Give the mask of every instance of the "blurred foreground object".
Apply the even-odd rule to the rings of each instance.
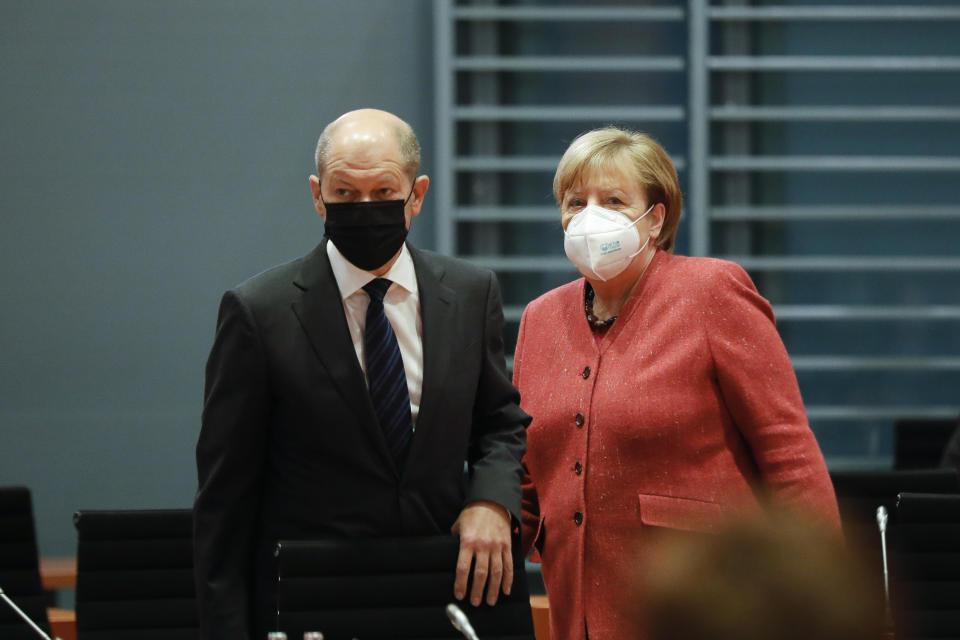
[[[735,524],[712,537],[664,537],[643,563],[645,587],[648,599],[640,637],[656,640],[732,639],[747,640],[875,640],[882,637],[883,615],[866,586],[860,566],[835,537],[792,519],[778,518],[770,520],[751,520]]]

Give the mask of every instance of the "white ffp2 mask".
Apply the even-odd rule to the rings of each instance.
[[[656,204],[652,204],[644,214],[632,221],[623,213],[607,209],[594,205],[588,205],[571,219],[564,233],[564,247],[566,255],[582,274],[586,277],[603,281],[616,277],[625,270],[635,256],[645,249],[650,238],[640,246],[640,235],[635,225],[652,210]]]

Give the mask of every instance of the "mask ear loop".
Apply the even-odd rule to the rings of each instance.
[[[648,215],[656,205],[658,203],[654,203],[640,216],[629,225],[630,226],[634,226],[647,215]]]
[[[404,206],[406,206],[414,193],[417,178],[416,175],[411,186],[411,188],[410,192],[407,197],[404,201]]]
[[[647,211],[629,225],[635,227],[636,224],[648,214],[650,213],[657,203],[654,203],[649,207]],[[630,255],[630,259],[634,258],[642,252],[646,247],[649,244],[650,238],[648,235],[646,242],[634,253]]]

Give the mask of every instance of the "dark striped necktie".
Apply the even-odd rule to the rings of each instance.
[[[402,359],[396,335],[385,313],[383,299],[391,284],[390,280],[378,277],[363,287],[371,299],[366,314],[366,326],[364,335],[365,357],[371,400],[391,453],[396,463],[398,471],[402,471],[412,435],[412,421],[408,388]]]

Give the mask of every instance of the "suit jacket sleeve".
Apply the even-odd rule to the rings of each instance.
[[[710,288],[708,339],[724,401],[740,431],[750,446],[767,490],[776,503],[796,509],[839,532],[840,522],[836,499],[822,454],[807,421],[798,385],[789,357],[777,331],[771,306],[758,292],[746,272],[736,264],[724,262],[718,280]]]
[[[470,479],[466,501],[489,500],[505,506],[516,521],[520,523],[521,513],[520,505],[521,460],[526,448],[526,427],[532,419],[519,408],[520,397],[506,373],[503,337],[504,322],[499,284],[491,271],[488,281],[483,334],[482,360],[473,410],[473,422],[468,460]]]
[[[201,431],[196,451],[199,486],[194,505],[194,540],[195,574],[202,638],[248,638],[252,628],[253,552],[254,521],[258,512],[269,399],[264,351],[253,316],[237,294],[229,292],[222,298],[214,344],[207,364],[205,398]]]

